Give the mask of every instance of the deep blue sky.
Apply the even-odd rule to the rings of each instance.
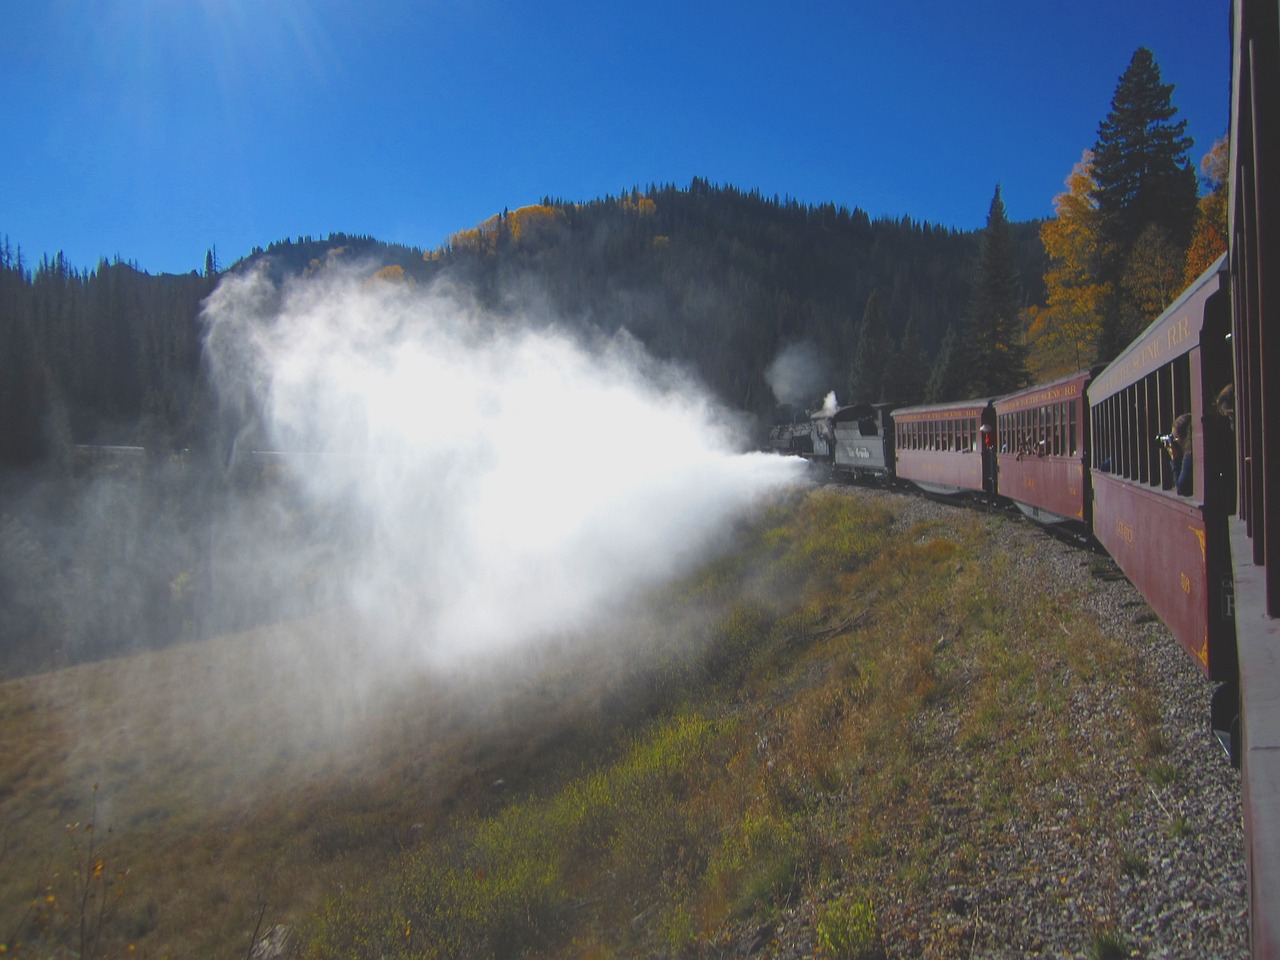
[[[429,248],[498,211],[551,197],[583,201],[653,183],[687,186],[693,176],[813,203],[831,202],[963,228],[982,227],[997,182],[1012,220],[1047,216],[1080,152],[1093,144],[1120,76],[1138,45],[1151,48],[1194,140],[1194,163],[1229,126],[1229,0],[977,0],[774,2],[512,0],[6,0],[0,5],[0,229],[30,262],[61,250],[76,268],[118,255],[153,273],[199,269],[213,244],[224,264],[283,237],[344,231]]]

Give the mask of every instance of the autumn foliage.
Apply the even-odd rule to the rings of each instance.
[[[1056,218],[1043,222],[1040,233],[1049,262],[1045,275],[1047,306],[1032,309],[1028,338],[1033,348],[1031,363],[1036,376],[1051,377],[1081,369],[1092,361],[1097,349],[1103,305],[1112,292],[1111,284],[1102,279],[1101,264],[1109,249],[1102,232],[1102,216],[1092,194],[1095,187],[1092,170],[1093,154],[1087,149],[1066,180],[1067,190],[1054,199]]]

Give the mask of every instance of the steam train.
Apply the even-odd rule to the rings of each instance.
[[[1014,506],[1038,522],[1085,536],[1107,551],[1215,687],[1210,726],[1241,770],[1252,955],[1260,960],[1280,959],[1280,460],[1275,443],[1280,424],[1280,109],[1280,7],[1275,0],[1234,0],[1231,25],[1233,54],[1228,251],[1110,363],[1005,395],[929,405],[862,404],[818,411],[771,433],[774,449],[803,456],[839,477],[911,485],[935,496],[987,499]],[[1185,414],[1192,440],[1174,450],[1170,429]]]
[[[911,485],[935,497],[980,499],[1016,507],[1033,520],[1098,544],[1109,553],[1211,680],[1221,684],[1215,702],[1214,731],[1237,762],[1240,744],[1233,580],[1226,519],[1236,500],[1232,419],[1215,408],[1215,399],[1232,380],[1230,309],[1225,254],[1113,362],[1004,395],[929,405],[858,404],[810,414],[808,448],[800,454],[828,473],[847,479]],[[1194,426],[1190,437],[1176,443],[1169,430],[1184,412]]]

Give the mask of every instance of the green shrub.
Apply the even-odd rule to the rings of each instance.
[[[866,899],[846,898],[828,904],[820,911],[817,926],[817,940],[819,949],[823,954],[844,960],[870,960],[878,951],[880,939],[875,911],[871,903]]]

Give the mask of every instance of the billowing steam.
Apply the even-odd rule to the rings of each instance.
[[[714,538],[726,519],[766,491],[797,477],[798,461],[738,451],[735,423],[677,370],[656,363],[627,335],[587,343],[546,321],[489,317],[457,293],[345,276],[316,277],[278,289],[262,272],[225,279],[206,306],[210,367],[227,406],[241,418],[233,458],[240,462],[271,449],[298,490],[308,515],[327,518],[315,537],[332,537],[322,574],[334,604],[354,610],[371,626],[361,640],[398,657],[419,655],[435,663],[529,644],[542,635],[581,627],[638,589],[682,569]],[[282,555],[278,567],[306,577],[307,566]]]
[[[826,365],[815,345],[806,341],[789,345],[778,354],[765,371],[765,377],[778,402],[803,407],[827,384]]]

